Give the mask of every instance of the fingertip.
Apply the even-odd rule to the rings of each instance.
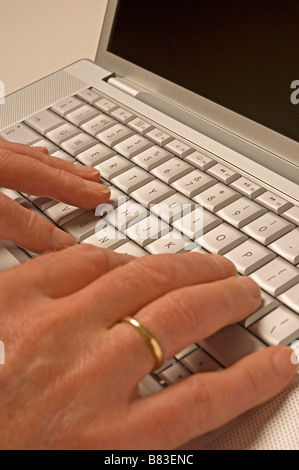
[[[85,185],[87,190],[90,192],[90,196],[95,200],[95,204],[94,207],[107,202],[109,201],[111,195],[111,191],[110,188],[98,183],[94,182],[95,181],[84,180]]]
[[[272,359],[273,364],[278,376],[284,378],[290,377],[292,379],[296,374],[299,370],[299,363],[298,358],[296,354],[292,348],[288,347],[281,347],[277,348],[273,348],[273,352]]]
[[[60,250],[73,246],[77,244],[77,240],[67,233],[57,228],[58,229],[55,229],[52,235],[52,239],[53,249],[56,250]]]
[[[100,177],[100,172],[94,168],[82,165],[74,164],[74,172],[76,175],[81,177],[86,180],[90,180],[99,183]]]
[[[49,155],[48,149],[45,147],[33,147],[35,146],[31,147],[35,150],[37,150],[47,155]]]
[[[235,276],[237,275],[237,269],[235,265],[229,259],[219,255],[213,254],[208,255],[212,261],[216,264],[218,269],[222,272],[224,278]]]

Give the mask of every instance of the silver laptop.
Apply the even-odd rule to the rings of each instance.
[[[87,212],[49,200],[0,188],[3,192],[27,207],[42,213],[65,230],[77,237],[79,241],[138,256],[189,251],[213,252],[226,256],[236,264],[240,275],[249,275],[261,285],[264,300],[262,308],[242,323],[226,328],[209,338],[186,348],[140,384],[140,394],[145,395],[155,393],[194,373],[228,367],[246,354],[273,344],[298,345],[299,331],[299,134],[298,2],[289,1],[267,2],[151,0],[109,0],[95,64],[84,59],[7,97],[0,107],[0,138],[35,146],[43,145],[56,157],[100,168],[104,184],[111,186],[113,211]],[[221,429],[187,444],[184,449],[299,449],[299,389],[297,380],[287,390],[267,404],[255,409]],[[7,242],[0,242],[0,268],[5,269],[26,261],[33,255]],[[137,202],[144,209],[137,214],[135,209]],[[155,210],[162,202],[164,210]]]

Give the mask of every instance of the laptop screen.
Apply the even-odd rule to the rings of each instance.
[[[120,0],[108,48],[110,52],[120,57],[238,113],[294,140],[299,142],[299,0],[252,0],[248,1],[232,0]]]

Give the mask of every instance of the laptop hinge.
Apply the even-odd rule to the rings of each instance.
[[[146,90],[141,88],[137,87],[131,82],[123,78],[114,76],[108,79],[107,82],[111,85],[131,96],[136,97],[140,92],[144,92]]]

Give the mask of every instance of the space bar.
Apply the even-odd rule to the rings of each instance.
[[[212,336],[200,342],[200,346],[204,349],[221,364],[225,367],[228,367],[244,357],[254,352],[264,349],[267,346],[259,340],[240,325],[236,324],[237,325],[231,325],[221,330]]]

